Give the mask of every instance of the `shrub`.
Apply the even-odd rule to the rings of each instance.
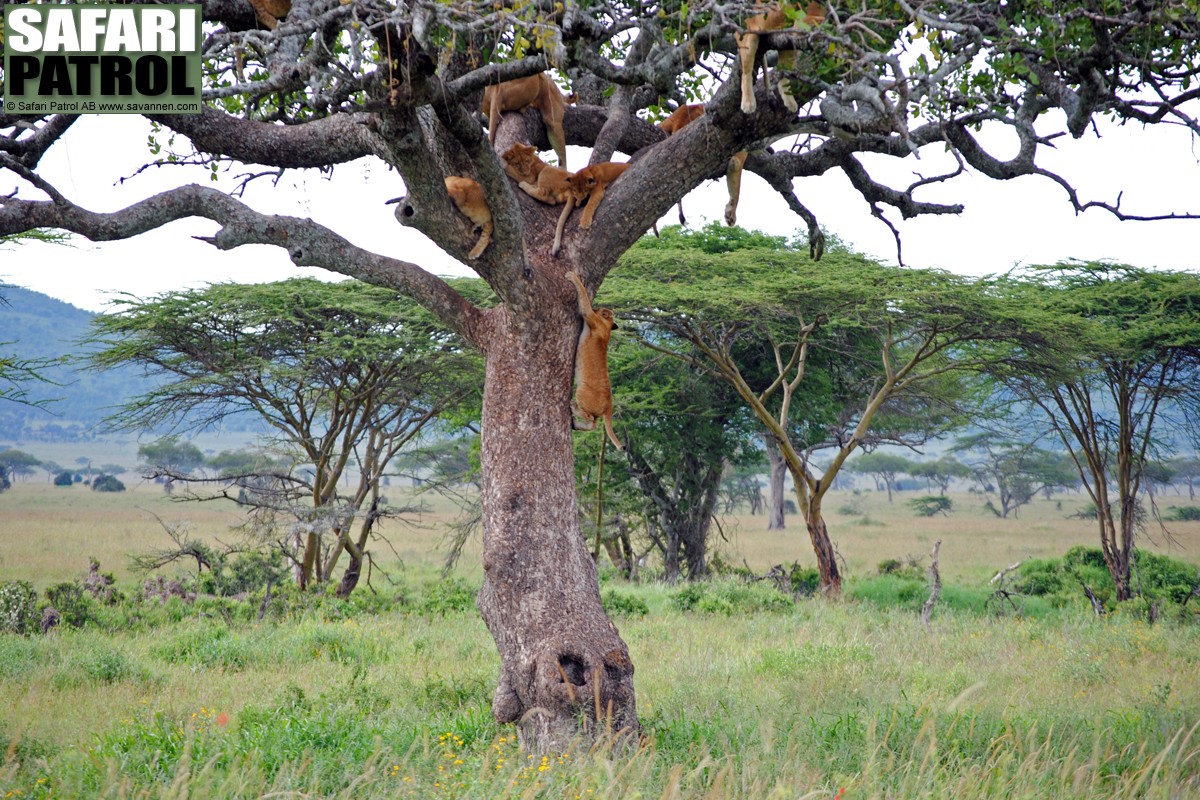
[[[269,581],[277,585],[285,581],[287,571],[282,555],[278,550],[242,552],[220,563],[214,557],[213,562],[219,564],[214,572],[202,573],[197,579],[197,587],[200,592],[222,596],[238,595],[262,590]]]
[[[690,583],[679,589],[670,599],[672,606],[682,611],[695,610],[730,615],[752,612],[790,609],[793,605],[792,600],[772,587],[760,583],[748,584],[740,580],[730,580],[710,584]]]
[[[637,616],[644,616],[650,611],[646,602],[636,595],[611,588],[607,588],[602,593],[602,604],[607,614],[621,614]]]
[[[676,592],[670,596],[670,603],[675,609],[685,612],[695,610],[705,594],[705,585],[698,583],[687,583]]]
[[[1101,601],[1111,607],[1115,589],[1100,549],[1078,546],[1067,551],[1061,559],[1032,560],[1022,565],[1013,590],[1023,594],[1048,597],[1061,603],[1076,601],[1082,594],[1081,582],[1090,586]],[[1163,601],[1181,604],[1200,584],[1200,576],[1195,566],[1175,559],[1137,549],[1134,553],[1133,576],[1133,589],[1148,602]]]
[[[896,559],[886,559],[878,563],[877,570],[880,575],[890,575],[903,580],[911,580],[922,581],[925,577],[925,571],[915,558],[909,557],[903,560]]]
[[[1040,559],[1028,561],[1021,565],[1013,588],[1016,593],[1037,596],[1059,595],[1066,588],[1059,559]]]
[[[456,613],[465,611],[472,607],[475,597],[475,591],[461,579],[451,579],[435,583],[428,588],[418,607],[419,613],[430,614],[435,613],[444,615],[448,613]]]
[[[94,479],[92,483],[92,490],[103,492],[124,492],[126,489],[126,485],[114,476],[110,475],[101,475]]]
[[[50,587],[46,591],[46,596],[49,602],[60,614],[62,623],[70,627],[81,627],[91,620],[93,615],[90,601],[80,584],[73,582],[63,582]]]
[[[731,581],[715,584],[713,592],[701,600],[699,609],[706,612],[730,615],[750,613],[762,611],[781,611],[790,609],[794,606],[791,598],[784,596],[772,587],[761,584],[751,584]]]
[[[791,589],[794,595],[809,596],[815,595],[820,585],[820,574],[816,567],[807,568],[793,569],[790,574]]]
[[[1169,508],[1165,518],[1171,521],[1200,521],[1200,507],[1194,506],[1189,506],[1177,507],[1173,506]]]
[[[1200,573],[1195,566],[1169,557],[1144,551],[1136,551],[1135,556],[1135,564],[1133,582],[1135,590],[1151,599],[1159,598],[1175,603],[1183,603],[1200,585]]]
[[[11,581],[0,584],[0,631],[19,634],[30,634],[38,629],[40,618],[37,607],[37,594],[31,583],[24,581]]]
[[[68,471],[64,471],[56,475],[53,484],[59,487],[69,487],[74,485],[74,476],[72,472]]]

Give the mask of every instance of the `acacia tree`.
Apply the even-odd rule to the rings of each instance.
[[[951,455],[946,454],[934,461],[913,461],[909,468],[909,474],[936,483],[943,497],[947,492],[953,480],[961,478],[969,478],[972,474],[971,469],[957,460]]]
[[[674,583],[685,574],[690,581],[707,577],[709,543],[722,478],[728,465],[736,462],[753,445],[740,399],[727,385],[708,380],[703,372],[636,345],[623,343],[612,356],[614,385],[622,387],[623,417],[618,429],[625,444],[624,469],[639,491],[632,497],[641,507],[648,538],[662,558],[666,581]],[[605,474],[621,469],[621,461],[616,461]]]
[[[173,482],[178,479],[186,479],[205,464],[205,456],[197,446],[187,441],[181,441],[177,435],[169,435],[139,446],[137,455],[146,472],[145,477],[164,480],[164,489],[169,495],[173,490]],[[161,421],[164,417],[139,419],[134,411],[138,404],[135,400],[131,408],[127,408],[128,426],[151,428],[156,421]],[[155,415],[168,410],[165,406],[156,405],[145,404],[145,410]],[[115,365],[123,360],[136,360],[114,358],[107,362],[100,360],[105,357],[101,354],[96,361],[97,365],[104,363]],[[82,466],[86,464],[90,472],[90,459],[81,458],[76,461]],[[130,333],[132,329],[126,327],[125,334]],[[197,373],[203,368],[196,364]],[[168,314],[165,319],[172,320]],[[102,325],[104,318],[99,318]]]
[[[110,421],[123,429],[146,429],[164,425],[200,430],[237,413],[252,413],[272,431],[271,449],[289,464],[249,464],[226,453],[212,465],[220,472],[213,480],[238,487],[237,500],[254,508],[257,524],[295,562],[298,585],[330,582],[344,554],[350,555],[336,592],[344,598],[356,588],[377,523],[402,511],[386,505],[380,482],[396,454],[441,414],[475,393],[478,385],[477,359],[420,307],[390,290],[353,281],[328,283],[309,278],[259,285],[218,284],[202,289],[173,292],[145,301],[125,298],[114,312],[98,316],[92,323],[101,348],[90,357],[95,369],[134,364],[160,380],[152,390],[127,402]],[[207,463],[199,449],[170,437],[139,449],[139,455],[169,480],[196,481],[195,469]],[[277,531],[286,519],[294,542]]]
[[[1078,480],[1072,465],[1062,452],[1054,453],[1037,446],[1035,441],[1016,441],[991,432],[984,432],[960,438],[954,444],[953,451],[972,454],[967,465],[981,486],[984,494],[989,496],[988,507],[1000,517],[1018,516],[1021,507],[1030,503],[1039,492],[1074,485]],[[998,509],[989,497],[993,491],[999,504]]]
[[[910,472],[914,464],[908,459],[898,454],[883,452],[870,452],[859,456],[847,465],[850,470],[858,473],[877,476],[878,480],[882,481],[886,489],[889,503],[893,502],[893,494],[898,475]]]
[[[733,387],[749,410],[780,444],[815,554],[823,592],[834,597],[840,593],[841,575],[823,513],[823,501],[850,455],[888,443],[915,447],[955,426],[982,386],[975,378],[985,369],[1000,371],[1034,357],[1046,345],[1019,302],[996,294],[993,282],[971,280],[944,272],[884,267],[837,247],[818,265],[796,250],[754,246],[750,238],[730,253],[714,246],[708,230],[680,235],[673,232],[632,249],[606,285],[615,303],[636,322],[645,345],[691,364]],[[872,454],[861,458],[897,460],[885,470],[892,475],[908,463],[899,457]],[[820,450],[832,454],[820,468],[812,457]]]
[[[1095,507],[1104,561],[1115,583],[1117,600],[1128,600],[1134,591],[1131,576],[1136,531],[1139,523],[1138,495],[1162,441],[1189,436],[1200,421],[1200,278],[1190,273],[1149,271],[1111,264],[1071,263],[1035,270],[1026,282],[1027,303],[1041,305],[1059,326],[1071,322],[1075,335],[1063,342],[1071,346],[1067,357],[1046,364],[1045,368],[1009,374],[1008,382],[1049,424],[1050,431],[1061,441]]]
[[[492,244],[472,266],[497,294],[499,306],[484,310],[414,263],[365,251],[313,220],[256,212],[236,197],[203,186],[185,185],[108,213],[82,208],[38,171],[52,144],[71,135],[75,116],[0,116],[0,170],[20,185],[0,194],[0,236],[41,227],[75,232],[96,241],[127,238],[187,216],[209,217],[221,227],[208,241],[221,251],[255,243],[282,247],[296,264],[334,270],[408,293],[485,353],[487,364],[482,430],[484,584],[477,603],[501,653],[501,672],[492,710],[499,721],[518,722],[523,743],[541,751],[594,725],[597,711],[611,708],[614,727],[637,728],[631,665],[625,646],[602,612],[595,573],[579,534],[572,479],[569,416],[570,376],[579,322],[566,270],[576,270],[594,291],[630,244],[701,181],[722,175],[732,155],[749,149],[746,168],[764,178],[808,225],[815,253],[822,243],[815,212],[800,201],[793,179],[843,172],[881,220],[886,206],[903,216],[959,213],[962,204],[917,198],[921,189],[972,169],[999,180],[1038,174],[1058,183],[1074,208],[1103,207],[1122,219],[1139,216],[1117,205],[1080,198],[1066,179],[1044,170],[1037,156],[1062,133],[1082,137],[1097,114],[1146,123],[1168,121],[1200,130],[1194,115],[1200,24],[1194,2],[899,0],[828,3],[822,25],[761,34],[759,51],[794,50],[784,72],[755,84],[757,111],[742,113],[734,37],[754,9],[750,2],[666,4],[468,4],[423,0],[293,0],[285,20],[271,30],[258,30],[253,6],[241,0],[205,0],[203,113],[150,118],[196,148],[182,160],[250,163],[249,175],[276,175],[284,169],[324,168],[372,155],[398,171],[410,192],[397,217],[462,258],[477,239],[443,188],[446,175],[466,175],[480,181],[496,223]],[[539,204],[506,179],[496,154],[520,139],[547,144],[535,111],[504,115],[493,148],[476,113],[484,86],[553,68],[564,70],[581,100],[563,119],[567,143],[592,147],[591,162],[606,162],[618,151],[639,156],[608,194],[589,231],[569,224],[560,258],[548,253],[559,209]],[[900,159],[948,149],[955,160],[949,171],[896,188],[874,178],[866,154]],[[706,98],[706,115],[670,138],[638,113],[687,99]],[[1019,147],[980,136],[982,125],[1010,132]],[[781,103],[775,87],[787,81],[800,112]],[[797,147],[766,147],[800,135]]]
[[[12,480],[19,476],[25,476],[33,474],[35,468],[41,465],[41,461],[31,454],[14,449],[0,451],[0,493],[11,487]]]
[[[1183,481],[1187,485],[1189,500],[1196,500],[1196,489],[1195,485],[1197,478],[1200,478],[1200,459],[1195,456],[1181,456],[1173,457],[1168,463],[1173,470],[1177,480]]]

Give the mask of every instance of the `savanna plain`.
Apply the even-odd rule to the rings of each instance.
[[[169,545],[161,521],[186,528],[200,542],[236,542],[239,514],[229,505],[174,502],[151,484],[107,495],[29,479],[0,496],[0,583],[24,579],[38,591],[84,578],[91,557],[115,577],[118,596],[108,604],[84,598],[85,625],[32,635],[0,634],[0,796],[7,798],[1037,798],[1200,798],[1200,624],[1188,616],[1200,599],[1150,620],[1145,608],[1129,604],[1100,619],[1078,590],[1076,602],[1029,596],[995,597],[991,577],[1014,562],[1054,557],[1097,539],[1093,522],[1069,516],[1086,502],[1077,494],[1038,500],[1014,519],[995,518],[974,495],[955,494],[951,515],[919,519],[904,503],[913,494],[835,493],[828,522],[849,575],[842,601],[790,596],[745,575],[813,558],[801,522],[790,516],[786,531],[767,531],[765,517],[734,512],[722,521],[715,557],[725,572],[707,584],[668,586],[647,577],[633,585],[601,565],[601,593],[632,655],[643,735],[637,745],[614,748],[606,741],[547,754],[522,753],[512,728],[494,723],[489,704],[499,665],[494,645],[472,603],[481,578],[476,541],[448,577],[439,572],[454,507],[436,499],[408,525],[389,523],[376,571],[348,600],[276,587],[271,595],[137,601],[146,575],[132,569],[129,556]],[[1141,545],[1193,565],[1200,561],[1200,522],[1176,522],[1169,540],[1151,525]],[[919,619],[928,591],[922,572],[938,539],[943,588],[928,628]],[[886,559],[912,563],[898,574],[879,574]],[[182,561],[161,571],[167,577],[195,572]]]

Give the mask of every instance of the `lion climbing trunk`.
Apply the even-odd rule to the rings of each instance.
[[[581,735],[592,737],[608,731],[636,733],[639,728],[633,687],[633,669],[628,650],[601,606],[596,569],[579,526],[569,407],[577,321],[573,308],[546,300],[542,317],[529,324],[515,324],[503,305],[489,314],[481,448],[483,515],[483,584],[476,603],[500,651],[500,673],[491,708],[498,722],[516,724],[523,747],[530,753],[562,752]]]

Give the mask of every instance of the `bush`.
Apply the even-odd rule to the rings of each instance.
[[[1200,584],[1200,573],[1195,566],[1169,557],[1143,551],[1136,551],[1133,584],[1136,591],[1151,599],[1161,599],[1174,603],[1183,603]]]
[[[1056,559],[1041,559],[1028,561],[1021,565],[1015,582],[1013,586],[1014,591],[1020,594],[1039,596],[1057,595],[1063,592],[1066,587],[1060,561]]]
[[[124,492],[126,489],[126,485],[114,476],[110,475],[101,475],[94,479],[92,483],[92,490],[103,492]]]
[[[24,581],[11,581],[0,584],[0,631],[19,634],[30,634],[37,630],[40,619],[37,606],[37,594],[31,583]]]
[[[691,583],[683,587],[671,597],[671,605],[682,611],[698,610],[703,612],[730,615],[762,611],[786,610],[793,607],[792,600],[772,587],[758,583],[748,584],[739,580],[732,580],[707,584]]]
[[[898,559],[886,559],[878,563],[877,570],[880,575],[890,575],[903,580],[912,580],[921,581],[925,579],[925,571],[915,558],[909,557],[902,561]]]
[[[473,606],[475,598],[475,591],[461,579],[451,579],[435,583],[428,588],[417,609],[420,613],[427,614],[435,613],[444,615],[448,613],[456,613],[466,611]]]
[[[1169,508],[1165,518],[1171,521],[1200,521],[1200,507],[1194,506],[1189,506],[1177,507],[1173,506]]]
[[[1115,589],[1100,549],[1078,546],[1067,551],[1061,559],[1031,560],[1022,565],[1013,590],[1023,594],[1048,597],[1060,604],[1079,600],[1083,593],[1081,583],[1086,583],[1106,606],[1112,607]],[[1195,566],[1175,559],[1137,549],[1134,553],[1133,576],[1133,590],[1151,603],[1161,601],[1180,604],[1200,585],[1200,574]]]
[[[276,585],[283,583],[288,573],[281,554],[278,550],[242,552],[220,563],[214,557],[213,562],[218,564],[217,571],[202,573],[197,577],[196,586],[199,592],[221,596],[230,596],[249,593],[263,590],[269,581]]]
[[[685,612],[695,610],[704,596],[705,592],[705,585],[698,583],[687,583],[676,592],[670,596],[670,603],[675,609]]]
[[[49,602],[60,614],[62,623],[70,627],[82,627],[93,618],[91,603],[89,597],[78,583],[72,582],[62,582],[46,589],[46,596]]]
[[[816,594],[820,586],[820,575],[818,569],[814,567],[793,569],[790,574],[790,583],[793,594],[803,596],[812,596]]]
[[[54,486],[63,487],[69,487],[74,485],[74,476],[72,472],[68,471],[64,471],[55,476],[53,483]]]
[[[635,616],[643,616],[649,613],[649,608],[645,601],[636,595],[611,588],[607,588],[602,593],[602,604],[607,614],[621,614]]]

